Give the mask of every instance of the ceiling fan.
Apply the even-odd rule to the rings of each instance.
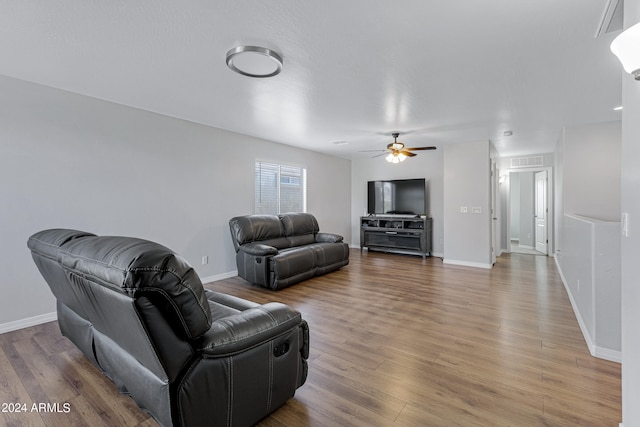
[[[401,133],[395,131],[392,135],[395,141],[387,145],[387,150],[379,150],[385,152],[373,157],[378,157],[387,154],[385,158],[388,162],[393,163],[398,163],[403,161],[407,158],[416,156],[417,154],[412,151],[430,150],[434,150],[437,148],[434,146],[418,147],[406,147],[402,142],[398,142],[397,139]]]

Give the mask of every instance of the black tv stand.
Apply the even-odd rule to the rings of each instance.
[[[423,259],[430,255],[432,248],[431,244],[432,222],[432,218],[420,217],[412,217],[405,215],[374,215],[361,217],[361,227],[360,246],[361,250],[366,247],[369,250],[378,250],[387,252],[408,253],[413,253],[422,255]]]

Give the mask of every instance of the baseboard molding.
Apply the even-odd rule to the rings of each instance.
[[[443,259],[443,263],[446,264],[471,267],[478,268],[488,269],[492,269],[493,265],[491,264],[473,262],[463,261],[461,260]]]
[[[200,278],[202,283],[207,283],[214,282],[234,277],[238,275],[237,269],[229,272],[223,273],[216,275],[211,276],[203,277]]]
[[[574,314],[577,320],[584,339],[591,355],[598,358],[619,363],[622,363],[622,358],[621,351],[613,350],[597,346],[592,339],[577,307],[576,303],[568,285],[566,279],[558,262],[558,258],[554,257],[555,264],[570,301]]]
[[[613,362],[622,363],[622,358],[621,351],[611,350],[611,349],[595,346],[594,351],[592,354],[595,357]]]
[[[49,313],[32,317],[9,322],[0,325],[0,334],[1,334],[29,327],[57,320],[57,314],[58,313],[54,312]]]

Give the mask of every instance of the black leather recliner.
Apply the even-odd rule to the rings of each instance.
[[[75,230],[55,229],[42,231],[31,236],[28,242],[34,261],[56,297],[59,328],[98,368],[163,426],[246,426],[253,425],[285,403],[306,380],[309,345],[308,328],[300,313],[281,303],[257,304],[225,294],[205,290],[194,270],[180,257],[164,246],[136,238],[100,236]]]
[[[254,284],[272,289],[280,289],[313,277],[334,271],[349,263],[349,246],[344,242],[342,236],[331,233],[321,233],[316,218],[310,213],[289,213],[277,215],[251,215],[234,217],[229,222],[232,239],[236,255],[236,262],[239,276]]]

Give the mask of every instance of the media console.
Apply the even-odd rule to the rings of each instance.
[[[361,227],[360,246],[361,250],[366,247],[369,250],[378,250],[387,252],[416,253],[422,255],[423,259],[430,255],[432,248],[431,242],[432,226],[432,218],[418,217],[373,215],[361,217]]]

